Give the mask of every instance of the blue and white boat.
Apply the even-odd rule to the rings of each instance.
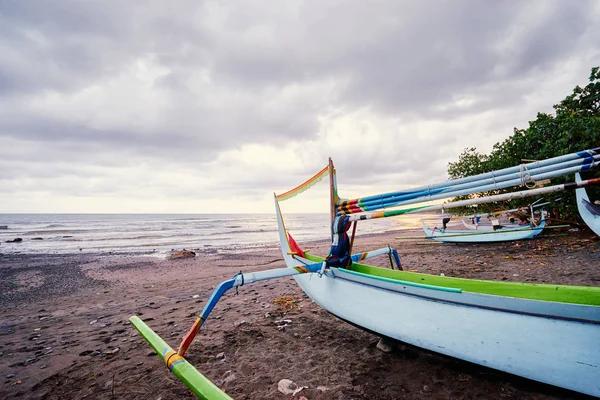
[[[428,239],[433,239],[440,242],[447,243],[486,243],[532,239],[541,234],[546,225],[546,220],[542,219],[537,225],[529,224],[525,226],[503,227],[495,230],[491,229],[483,230],[455,230],[439,228],[438,227],[430,228],[423,221],[423,228]]]
[[[281,249],[287,267],[236,275],[218,285],[182,341],[176,352],[138,318],[132,316],[131,321],[171,371],[202,399],[230,399],[192,367],[184,358],[185,353],[222,295],[231,288],[291,275],[307,295],[323,308],[339,318],[368,331],[432,351],[524,377],[590,395],[600,397],[600,287],[573,286],[475,280],[432,275],[403,271],[396,252],[389,248],[351,256],[352,263],[346,263],[351,253],[354,236],[350,239],[347,234],[351,222],[355,222],[448,206],[425,206],[393,211],[371,212],[372,210],[402,203],[431,200],[430,187],[423,191],[394,192],[386,196],[376,196],[378,204],[360,199],[344,202],[338,198],[334,164],[330,161],[329,166],[301,185],[274,198]],[[296,196],[326,176],[330,177],[332,245],[328,259],[303,252],[286,230],[278,202]],[[535,163],[526,168],[536,179],[548,173],[558,176],[598,166],[597,148]],[[436,191],[458,186],[473,193],[488,189],[490,173],[434,186]],[[398,270],[364,265],[360,261],[382,253],[395,258]],[[522,196],[535,195],[600,183],[599,179],[532,190]],[[507,187],[519,167],[492,172],[491,177]],[[331,256],[341,248],[346,248],[343,267],[336,265]],[[505,194],[476,200],[480,202],[501,200]],[[572,159],[582,164],[572,167]],[[458,192],[450,190],[452,197]]]
[[[531,379],[595,396],[600,396],[600,287],[586,287],[487,281],[446,277],[375,267],[353,262],[349,269],[329,267],[321,276],[317,273],[295,275],[294,279],[306,294],[320,306],[341,319],[366,330],[432,351]],[[320,262],[324,259],[308,254],[299,255],[290,248],[281,213],[277,213],[282,253],[288,267],[297,268]]]
[[[288,267],[312,269],[321,262],[323,266],[318,273],[294,274],[295,281],[312,300],[339,318],[368,331],[429,350],[541,382],[600,397],[600,287],[593,287],[478,280],[432,275],[371,266],[355,262],[345,268],[330,266],[320,257],[301,251],[286,230],[276,196],[277,221],[283,257]],[[544,229],[546,221],[542,220],[538,226],[504,230],[488,233],[499,240],[519,240],[538,235]],[[357,207],[346,207],[342,211],[338,207],[336,221],[343,216],[353,222],[433,209],[429,206],[393,212],[382,212],[358,215],[353,219],[344,212],[364,212]],[[335,204],[339,204],[334,168],[330,162],[332,216],[336,214]],[[533,195],[578,188],[581,182],[529,191]],[[339,245],[339,230],[334,227],[332,249]],[[487,235],[466,235],[469,240],[476,241]],[[296,190],[306,190],[301,184]],[[445,240],[454,240],[448,234]]]

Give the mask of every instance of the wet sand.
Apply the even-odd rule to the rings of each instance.
[[[191,392],[170,373],[128,321],[130,315],[137,315],[175,348],[217,284],[237,273],[285,266],[278,249],[266,249],[249,253],[199,254],[193,259],[170,261],[158,258],[123,255],[74,254],[70,255],[0,255],[0,399],[193,399]],[[402,344],[389,354],[376,349],[378,337],[341,321],[311,302],[295,284],[292,277],[253,284],[225,294],[187,354],[188,360],[235,399],[354,399],[568,399],[583,398],[579,394],[538,383]],[[532,282],[600,286],[600,240],[586,232],[571,232],[568,237],[549,237],[523,242],[475,245],[445,245],[395,240],[396,234],[360,236],[355,245],[357,251],[379,248],[389,244],[398,249],[404,265],[410,270],[450,276]],[[282,379],[290,379],[305,388],[294,397],[277,392],[277,384]],[[273,301],[283,296],[294,296],[298,309],[283,312]],[[306,245],[316,254],[327,253],[328,243]],[[386,266],[388,258],[382,257],[371,264]]]

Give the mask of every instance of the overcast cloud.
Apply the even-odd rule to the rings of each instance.
[[[157,1],[0,0],[0,212],[272,212],[271,193],[287,191],[322,168],[330,155],[336,164],[341,195],[352,197],[445,180],[447,166],[466,146],[489,152],[493,144],[510,136],[514,127],[525,128],[538,111],[548,112],[577,85],[585,85],[592,67],[600,64],[600,2],[580,0],[541,1],[276,1],[233,2],[213,1]],[[292,211],[322,211],[323,188],[285,204]]]

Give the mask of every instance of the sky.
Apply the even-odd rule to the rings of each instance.
[[[327,1],[188,1],[0,0],[0,213],[273,213],[273,193],[285,192],[319,171],[333,157],[341,197],[352,198],[447,180],[447,163],[456,161],[463,148],[474,147],[484,153],[536,118],[537,112],[548,112],[578,85],[586,85],[592,66],[600,65],[600,2],[579,0]],[[284,204],[288,212],[327,212],[327,184],[323,184]]]

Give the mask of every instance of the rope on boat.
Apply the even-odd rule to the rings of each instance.
[[[520,186],[523,187],[523,186],[528,188],[531,189],[536,187],[536,183],[535,179],[533,179],[530,172],[525,164],[520,164],[520,168],[521,182]],[[529,185],[530,181],[533,185],[531,186]]]

